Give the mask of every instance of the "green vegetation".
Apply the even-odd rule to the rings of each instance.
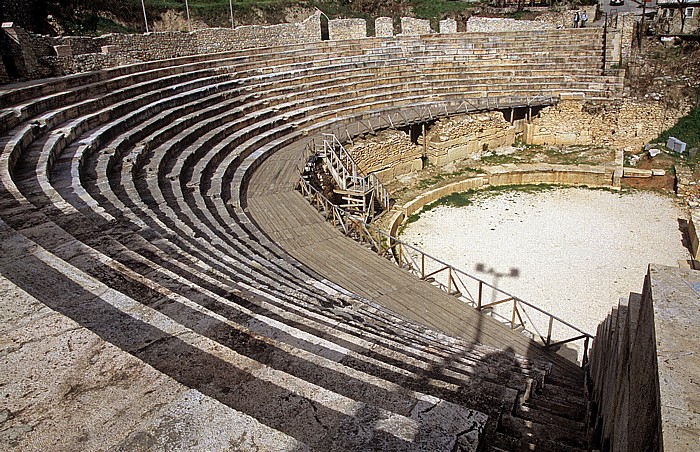
[[[248,23],[280,23],[285,21],[288,7],[296,6],[310,10],[318,8],[331,18],[348,17],[357,17],[366,19],[371,29],[374,17],[385,16],[393,17],[397,24],[400,17],[414,15],[419,18],[430,19],[432,27],[437,27],[437,21],[446,17],[454,17],[473,8],[475,4],[449,0],[417,0],[380,2],[376,1],[364,1],[357,3],[350,0],[309,0],[301,2],[289,0],[231,0],[230,5],[228,0],[187,0],[192,21],[202,21],[211,26],[230,26],[230,6],[233,10],[234,19],[237,24]],[[111,32],[144,32],[141,0],[122,0],[117,2],[108,0],[63,0],[59,2],[54,0],[47,3],[47,13],[58,19],[68,34],[101,34]],[[144,0],[150,26],[162,16],[166,11],[174,11],[186,17],[185,0]]]
[[[409,0],[417,17],[428,19],[431,18],[439,18],[450,13],[459,12],[463,11],[467,9],[465,3],[446,0]]]
[[[453,172],[440,174],[435,175],[425,179],[420,180],[417,185],[417,188],[423,190],[438,184],[443,181],[458,177],[463,175],[472,173],[475,174],[483,174],[483,170],[469,167],[466,167],[459,170]]]
[[[697,106],[690,111],[688,115],[682,118],[671,128],[661,133],[655,141],[661,143],[665,144],[670,136],[673,136],[687,143],[687,149],[698,147],[700,146],[700,106]]]
[[[513,154],[494,154],[490,155],[481,157],[481,163],[488,166],[493,165],[497,165],[509,163],[514,163],[520,160]]]

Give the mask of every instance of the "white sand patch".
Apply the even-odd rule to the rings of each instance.
[[[683,246],[678,219],[685,216],[671,198],[648,192],[614,193],[606,191],[571,188],[562,188],[533,193],[512,191],[499,194],[478,194],[472,206],[459,208],[441,207],[422,214],[419,220],[407,226],[400,238],[428,253],[566,320],[591,334],[595,334],[598,323],[605,318],[621,297],[627,298],[630,292],[641,292],[648,264],[655,263],[676,266],[679,259],[689,259],[689,253]]]

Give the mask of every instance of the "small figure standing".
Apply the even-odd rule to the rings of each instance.
[[[583,11],[581,15],[581,28],[586,27],[586,25],[588,18],[586,11]]]
[[[577,10],[574,15],[573,20],[574,28],[578,28],[579,20],[579,13]]]

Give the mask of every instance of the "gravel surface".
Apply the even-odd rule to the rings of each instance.
[[[655,193],[638,191],[618,193],[576,188],[559,188],[537,192],[519,192],[481,193],[474,196],[474,203],[466,208],[440,207],[423,213],[417,221],[408,225],[402,234],[402,239],[428,253],[566,320],[594,335],[598,324],[622,298],[627,298],[630,292],[641,292],[648,263],[678,266],[678,260],[689,259],[689,253],[683,245],[678,220],[685,217],[673,199]],[[492,300],[504,298],[489,294]]]

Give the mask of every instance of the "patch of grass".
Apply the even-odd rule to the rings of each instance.
[[[687,143],[687,149],[700,146],[700,106],[697,106],[689,112],[689,114],[679,120],[674,126],[660,134],[654,142],[665,144],[670,136],[673,136]]]
[[[494,154],[487,156],[483,156],[480,161],[486,165],[498,165],[508,163],[514,163],[520,160],[513,154],[504,154],[500,155],[496,154]]]
[[[547,156],[553,159],[557,160],[558,163],[568,165],[574,165],[590,163],[586,159],[585,155],[582,155],[579,149],[576,148],[567,150],[560,150],[553,148],[549,148],[543,151]]]
[[[480,169],[469,167],[465,167],[455,171],[448,173],[443,173],[435,175],[425,179],[420,180],[417,185],[417,188],[423,190],[438,184],[441,182],[467,174],[471,173],[478,174],[482,174],[485,172]]]
[[[501,194],[502,192],[515,191],[525,193],[532,193],[545,191],[560,188],[560,185],[548,184],[512,184],[514,185],[491,186],[481,189],[472,189],[462,192],[457,192],[444,196],[433,202],[425,205],[421,210],[407,217],[399,229],[399,235],[407,225],[419,220],[421,214],[441,206],[454,207],[463,207],[472,205],[475,197],[481,197]]]

